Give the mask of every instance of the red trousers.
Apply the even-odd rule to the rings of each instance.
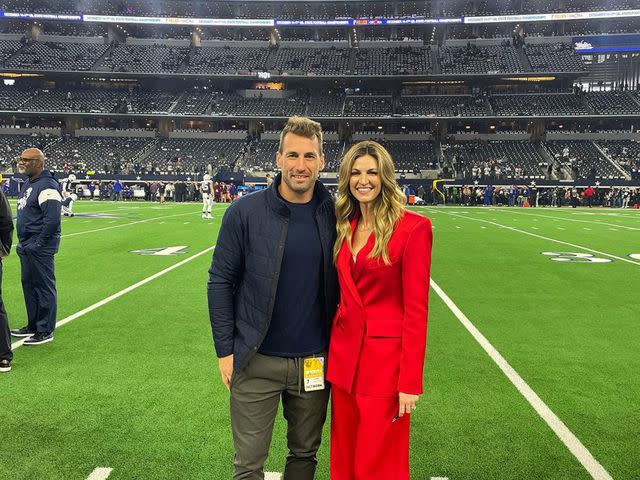
[[[379,397],[349,393],[333,386],[331,391],[332,403],[330,466],[331,480],[409,480],[409,442],[410,418],[408,414],[392,422],[398,411],[398,397]]]

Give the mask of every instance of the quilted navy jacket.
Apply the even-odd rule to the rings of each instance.
[[[209,273],[208,292],[209,311],[215,347],[218,358],[234,353],[234,369],[242,370],[261,345],[268,331],[272,315],[289,222],[289,209],[276,191],[282,178],[279,173],[269,188],[240,198],[228,208],[223,218]],[[322,245],[324,292],[327,332],[337,308],[339,290],[332,252],[336,237],[336,223],[333,198],[320,182],[316,182],[315,193],[320,200],[315,215]]]

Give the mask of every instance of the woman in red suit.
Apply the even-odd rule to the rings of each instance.
[[[331,480],[409,480],[409,436],[410,416],[422,391],[423,368],[426,340],[432,233],[429,219],[404,209],[405,197],[396,184],[393,162],[388,152],[378,142],[366,141],[354,145],[346,154],[340,166],[336,208],[338,236],[334,252],[339,278],[341,295],[340,306],[333,323],[328,360],[327,379],[332,383]]]

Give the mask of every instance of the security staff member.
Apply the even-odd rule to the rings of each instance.
[[[10,332],[17,337],[28,337],[23,345],[38,345],[52,341],[55,327],[57,308],[57,293],[54,266],[54,256],[59,247],[61,228],[61,197],[58,183],[49,171],[44,170],[45,156],[38,148],[29,148],[22,153],[18,163],[19,172],[27,176],[28,180],[24,183],[19,196],[17,211],[17,231],[19,243],[16,250],[20,258],[21,266],[21,277],[28,319],[27,326]]]

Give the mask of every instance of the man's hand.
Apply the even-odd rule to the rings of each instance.
[[[403,417],[404,413],[411,414],[414,409],[415,411],[417,400],[418,402],[419,396],[417,395],[409,394],[400,392],[399,395],[399,414],[398,412],[399,417]]]
[[[219,358],[219,366],[221,374],[222,381],[228,390],[230,390],[230,385],[231,379],[233,372],[233,360],[234,354]]]

